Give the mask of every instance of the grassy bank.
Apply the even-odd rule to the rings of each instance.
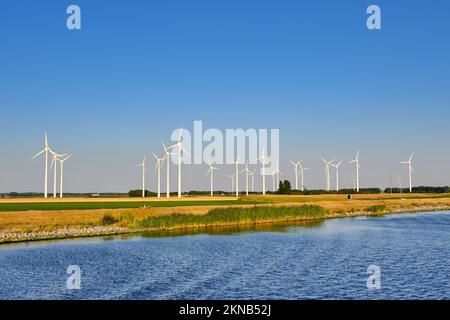
[[[246,224],[251,224],[288,221],[309,220],[325,218],[327,214],[327,210],[319,206],[311,205],[303,206],[281,207],[270,206],[252,207],[238,208],[240,207],[225,208],[218,208],[211,210],[206,215],[176,214],[161,216],[151,216],[147,217],[140,222],[140,227],[150,229],[161,230],[216,226]]]

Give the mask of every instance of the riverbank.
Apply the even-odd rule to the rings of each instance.
[[[354,200],[347,200],[343,197],[327,196],[318,197],[294,196],[269,196],[264,199],[270,204],[261,204],[261,197],[244,197],[242,203],[238,206],[218,204],[213,205],[205,200],[204,205],[175,205],[168,207],[150,207],[123,209],[74,210],[6,212],[0,212],[0,243],[22,242],[39,240],[59,239],[139,233],[145,231],[159,231],[210,228],[211,227],[266,224],[270,223],[287,222],[359,216],[376,216],[395,213],[437,211],[450,210],[450,197],[424,197],[394,198],[385,196],[365,198],[361,196]],[[304,213],[308,211],[315,212],[309,215]],[[105,221],[105,215],[110,217]]]

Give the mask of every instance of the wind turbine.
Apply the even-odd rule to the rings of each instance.
[[[301,162],[302,161],[298,161],[294,163],[295,162],[291,161],[289,162],[294,166],[295,180],[295,189],[298,190],[298,174],[299,176],[298,168]]]
[[[48,143],[47,133],[45,131],[45,142],[44,149],[39,152],[34,156],[33,155],[32,160],[34,159],[43,153],[45,153],[45,166],[44,185],[44,197],[47,198],[48,196],[48,153],[52,151],[49,146]]]
[[[166,198],[170,198],[170,155],[172,155],[174,154],[170,152],[170,148],[166,148],[166,147],[162,141],[162,145],[164,150],[164,158],[166,158]]]
[[[330,191],[330,165],[333,165],[333,163],[335,160],[328,161],[321,157],[321,158],[325,165],[325,169],[326,187],[326,191]]]
[[[355,159],[349,162],[350,163],[355,163],[356,175],[356,192],[359,192],[359,170],[361,169],[359,163],[359,151],[358,151]]]
[[[236,161],[233,162],[233,163],[235,166],[235,171],[234,176],[235,174],[236,190],[235,188],[236,197],[240,196],[239,195],[239,156]]]
[[[301,161],[299,161],[300,163],[299,165],[300,169],[299,173],[301,176],[301,190],[303,193],[304,189],[304,172],[305,170],[309,170],[309,168],[304,168],[301,163]]]
[[[156,161],[155,166],[156,171],[157,169],[157,197],[159,198],[161,197],[160,186],[161,165],[164,161],[165,160],[165,156],[161,158],[158,158],[153,152],[153,155]]]
[[[276,192],[277,185],[278,185],[280,180],[279,179],[279,175],[282,175],[282,173],[280,172],[278,168],[272,173],[272,176],[273,192]]]
[[[399,163],[403,164],[407,164],[408,165],[409,181],[409,192],[412,193],[412,174],[413,170],[411,162],[412,159],[414,154],[411,154],[411,155],[408,161],[403,161]]]
[[[336,191],[339,191],[339,167],[342,163],[342,161],[338,162],[340,163],[335,164],[331,164],[336,170]]]
[[[402,179],[399,175],[398,179],[399,187],[399,191],[401,194],[403,190]]]
[[[235,173],[231,174],[233,175],[227,175],[227,177],[231,178],[231,192],[235,191],[234,190],[234,181]]]
[[[261,162],[262,168],[262,174],[263,178],[262,185],[262,194],[265,195],[266,193],[265,176],[265,172],[266,160],[267,160],[265,155],[265,151],[264,148],[261,155],[257,160]]]
[[[246,162],[245,170],[244,168],[241,172],[244,173],[245,171],[246,177],[246,195],[248,196],[249,193],[248,188],[248,181],[249,175],[251,172],[248,168],[248,162]]]
[[[214,170],[218,170],[218,168],[217,167],[213,167],[211,163],[209,163],[209,168],[206,174],[206,175],[210,174],[210,190],[211,198],[213,195],[213,172]]]
[[[251,171],[248,173],[251,177],[251,185],[252,187],[251,186],[252,191],[250,192],[254,193],[254,175],[255,171]]]
[[[64,162],[72,156],[73,155],[69,155],[63,159],[59,159],[58,157],[57,161],[59,161],[60,165],[60,198],[64,197],[63,196],[63,174]]]
[[[178,150],[178,198],[182,197],[181,196],[181,179],[182,181],[181,172],[181,168],[182,162],[181,157],[181,153],[184,152],[189,155],[189,152],[188,152],[183,148],[182,143],[182,128],[179,129],[179,134],[177,143],[169,147],[169,149],[177,148]]]
[[[142,167],[142,196],[144,199],[145,195],[145,178],[146,170],[146,166],[145,161],[146,163],[146,158],[145,156],[142,163],[138,165],[138,167]]]
[[[53,193],[53,197],[56,198],[57,196],[57,163],[59,159],[68,155],[66,154],[59,154],[51,150],[49,151],[51,152],[53,157],[50,168],[54,167],[53,179],[54,179]]]

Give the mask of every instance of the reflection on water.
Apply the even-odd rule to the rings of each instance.
[[[110,235],[90,237],[70,238],[67,239],[41,240],[26,242],[9,243],[0,245],[0,249],[33,247],[57,243],[82,243],[91,244],[104,241],[125,240],[125,241],[136,237],[154,238],[161,237],[175,237],[206,234],[209,235],[234,235],[239,233],[252,232],[289,232],[289,228],[296,227],[313,228],[321,225],[324,220],[318,219],[319,220],[283,222],[258,224],[233,225],[227,226],[204,227],[159,231],[153,231],[115,235]]]
[[[298,221],[273,223],[255,224],[236,225],[224,226],[206,227],[182,229],[162,231],[155,231],[140,233],[141,236],[150,238],[159,237],[173,237],[204,234],[211,235],[233,235],[245,232],[289,232],[289,228],[296,227],[313,228],[321,225],[324,220],[311,220],[309,221]]]

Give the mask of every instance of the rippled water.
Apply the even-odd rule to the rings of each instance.
[[[0,246],[0,299],[7,299],[370,299],[450,299],[450,212],[394,215],[378,218],[353,218],[328,220],[310,225],[300,225],[288,226],[278,225],[256,229],[217,229],[195,234],[163,234],[144,236],[87,239]],[[66,270],[69,265],[80,265],[81,273],[81,290],[67,290],[66,285],[67,274]],[[381,290],[368,290],[366,285],[368,265],[378,265],[381,269]]]

